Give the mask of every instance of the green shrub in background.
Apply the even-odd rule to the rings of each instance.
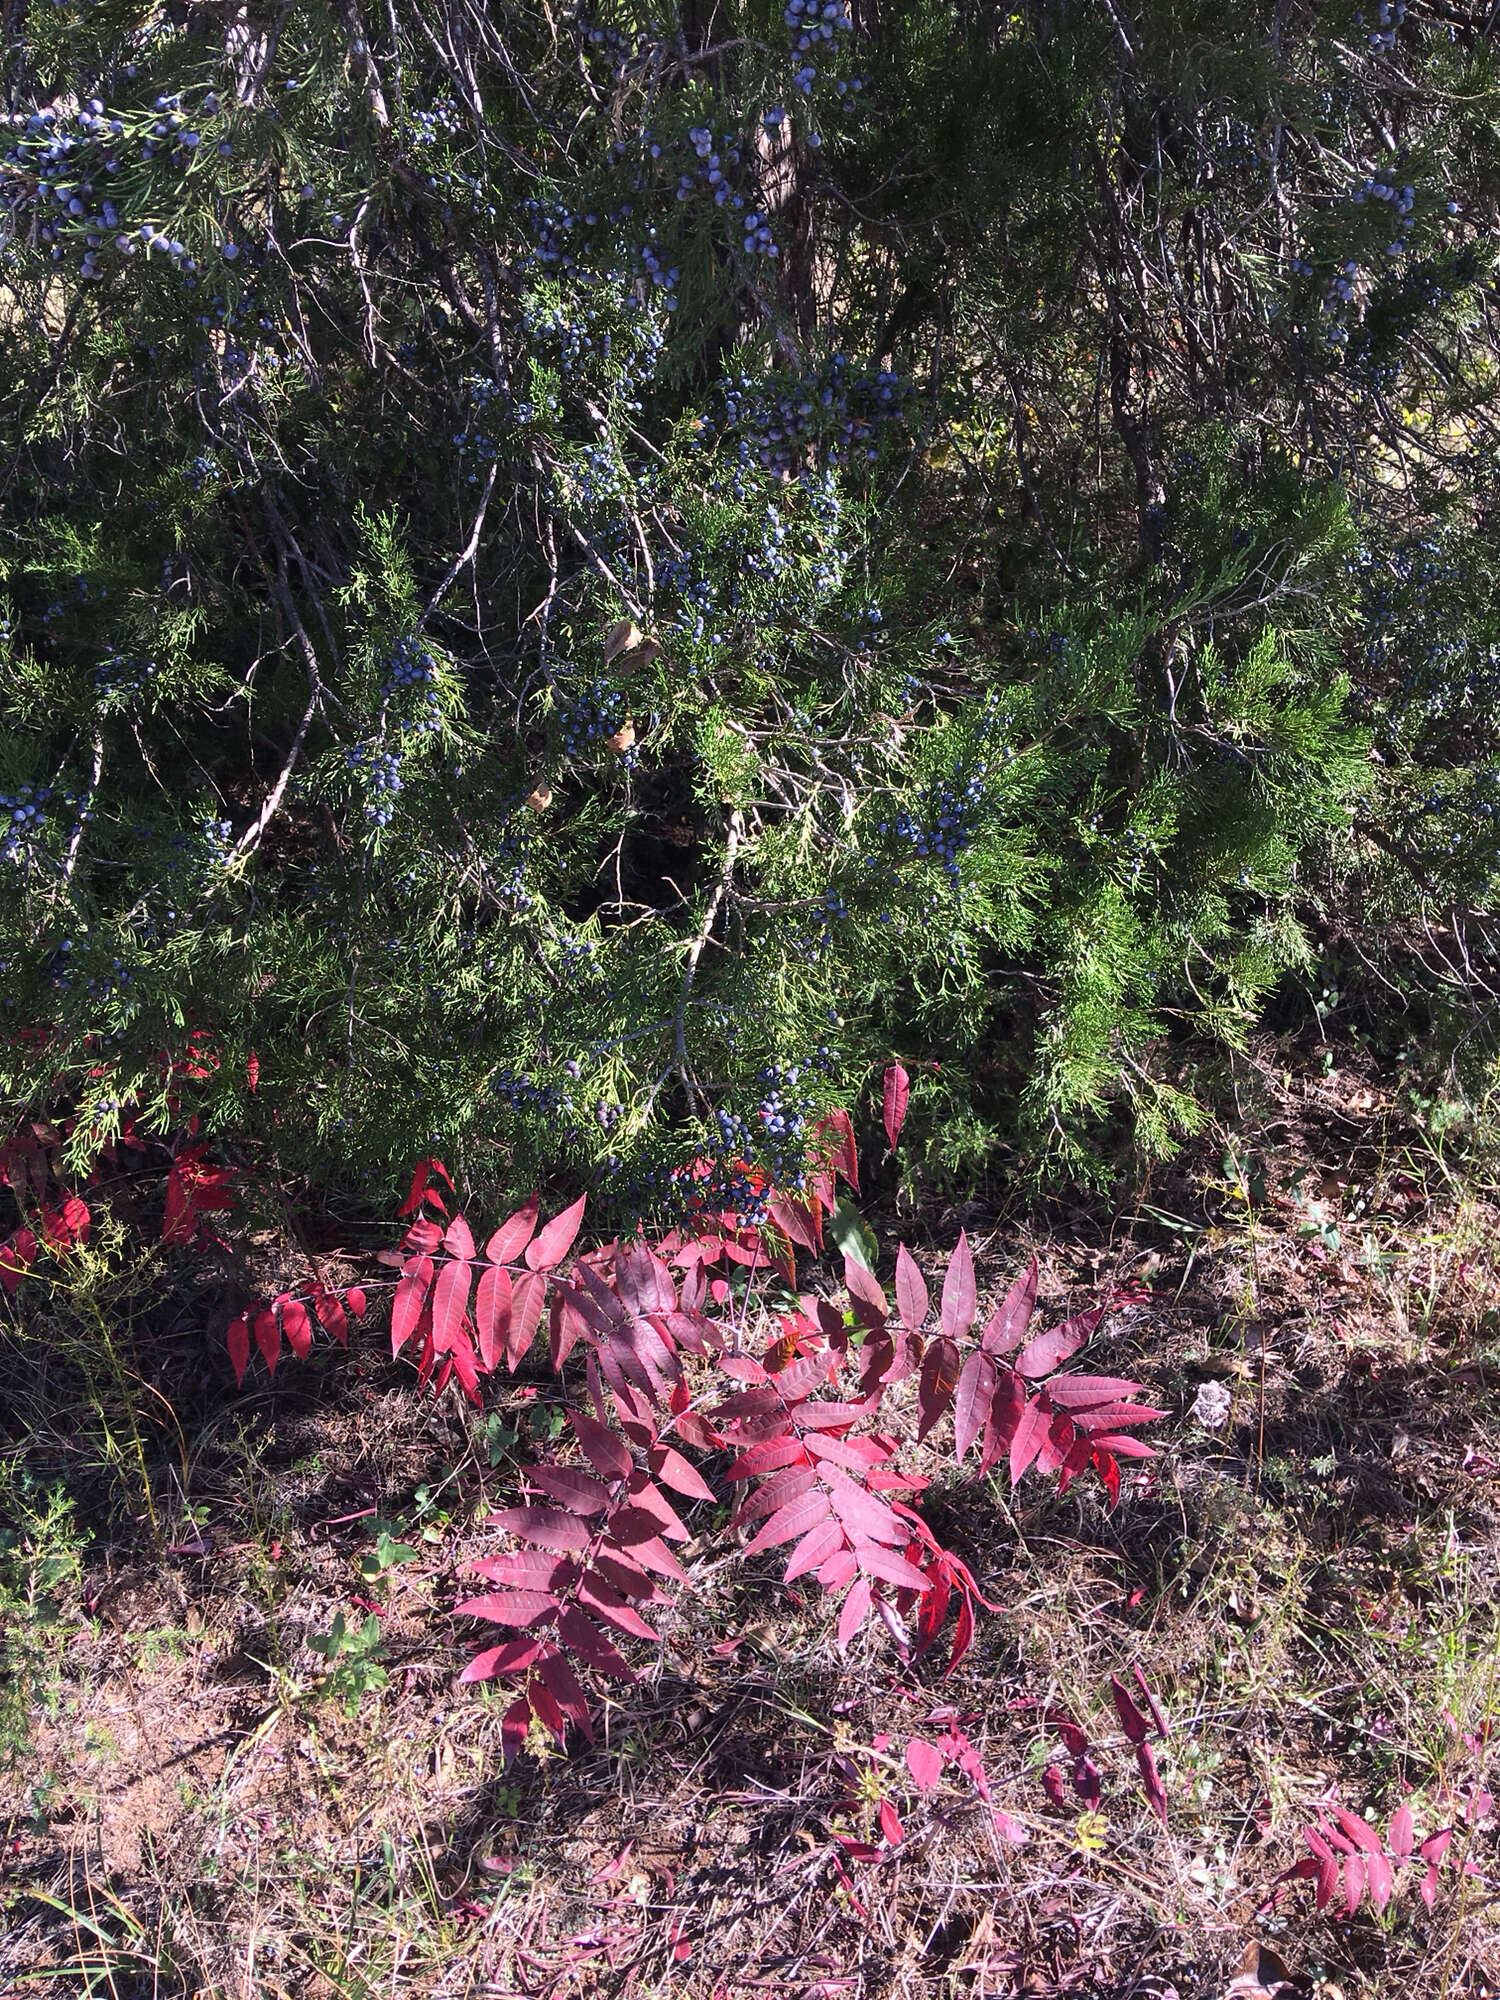
[[[132,1116],[255,1141],[284,1165],[389,1184],[429,1144],[480,1184],[585,1169],[624,1213],[662,1207],[688,1153],[796,1171],[809,1123],[890,1054],[942,1066],[925,1113],[939,1149],[1017,1138],[1030,1161],[1085,1173],[1108,1120],[1159,1151],[1200,1115],[1179,1084],[1185,1042],[1237,1043],[1278,985],[1336,942],[1450,1016],[1480,994],[1495,871],[1489,246],[1496,177],[1493,49],[1453,8],[1114,4],[598,7],[298,0],[264,17],[67,1],[22,9],[4,51],[0,204],[0,748],[4,1094],[13,1108],[75,1107],[78,1157]]]

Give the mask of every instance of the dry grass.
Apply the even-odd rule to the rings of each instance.
[[[72,1485],[93,1529],[76,1582],[56,1584],[62,1624],[36,1638],[41,1670],[29,1744],[10,1776],[0,1991],[136,1996],[445,1996],[1046,1996],[1220,2000],[1254,1939],[1273,1946],[1303,1996],[1485,1994],[1500,1977],[1493,1820],[1472,1836],[1476,1876],[1448,1881],[1431,1915],[1407,1886],[1385,1916],[1317,1917],[1305,1883],[1261,1909],[1323,1801],[1384,1817],[1404,1797],[1483,1780],[1500,1701],[1500,1468],[1494,1208],[1414,1150],[1379,1091],[1354,1077],[1301,1086],[1253,1076],[1236,1150],[1269,1174],[1264,1201],[1246,1204],[1213,1150],[1141,1189],[1130,1213],[957,1211],[923,1218],[936,1247],[967,1226],[992,1287],[1036,1249],[1050,1305],[1080,1298],[1112,1275],[1148,1276],[1155,1299],[1108,1322],[1090,1362],[1139,1377],[1171,1413],[1156,1460],[1109,1514],[1098,1492],[942,1482],[928,1514],[1003,1606],[955,1677],[909,1672],[876,1626],[841,1660],[823,1606],[725,1558],[706,1520],[695,1580],[641,1686],[617,1690],[596,1744],[499,1769],[496,1702],[455,1682],[464,1639],[446,1615],[509,1475],[465,1412],[431,1406],[398,1371],[330,1360],[235,1399],[201,1330],[214,1302],[188,1296],[137,1338],[159,1373],[138,1399],[161,1539],[131,1521],[127,1453],[108,1482],[75,1373],[35,1325],[14,1331],[4,1365],[19,1390],[10,1464]],[[905,1741],[938,1702],[958,1708],[1003,1806],[1031,1837],[1006,1846],[965,1781],[920,1798],[900,1764]],[[1139,1662],[1171,1713],[1167,1829],[1150,1814],[1108,1699],[1108,1677]],[[1039,1774],[1060,1748],[1044,1712],[1061,1704],[1087,1727],[1104,1777],[1098,1825],[1049,1803]],[[378,1601],[386,1687],[339,1698],[306,1640]],[[877,1865],[841,1864],[836,1835],[869,1834],[881,1795],[898,1808],[906,1836]],[[361,1570],[380,1520],[417,1552],[372,1582]],[[1204,1380],[1232,1390],[1229,1424],[1210,1432],[1190,1415]]]

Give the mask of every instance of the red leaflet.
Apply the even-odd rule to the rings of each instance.
[[[570,1410],[567,1414],[582,1450],[598,1472],[611,1481],[627,1477],[634,1468],[634,1458],[619,1438],[602,1424],[583,1414]]]
[[[506,1350],[510,1328],[512,1304],[512,1283],[509,1271],[490,1263],[481,1272],[475,1298],[474,1315],[480,1355],[486,1372],[495,1372]]]
[[[904,1838],[904,1830],[898,1814],[889,1800],[883,1800],[878,1810],[878,1819],[882,1834],[886,1842],[893,1847],[899,1845]]]
[[[1399,1859],[1407,1859],[1414,1852],[1414,1830],[1413,1817],[1409,1806],[1402,1805],[1393,1816],[1389,1824],[1389,1845],[1391,1854]]]
[[[639,1602],[663,1603],[668,1601],[665,1595],[630,1555],[623,1551],[605,1548],[595,1557],[594,1572],[606,1579],[625,1595]]]
[[[945,1672],[950,1674],[954,1672],[971,1647],[975,1633],[975,1619],[972,1600],[965,1594],[959,1598],[955,1622],[955,1634]]]
[[[541,1669],[539,1662],[538,1675],[528,1685],[527,1694],[536,1717],[547,1728],[561,1745],[566,1740],[567,1717],[540,1676]]]
[[[513,1373],[532,1345],[541,1318],[548,1283],[544,1276],[526,1270],[515,1278],[512,1289],[510,1321],[505,1351],[508,1369]]]
[[[472,1266],[465,1260],[454,1258],[445,1262],[438,1272],[433,1293],[433,1338],[439,1352],[451,1351],[459,1331],[463,1327],[468,1311]]]
[[[815,1253],[821,1246],[821,1214],[816,1202],[805,1203],[789,1196],[779,1196],[768,1205],[767,1213],[770,1221],[794,1244]]]
[[[995,1396],[990,1405],[983,1436],[978,1470],[983,1475],[1008,1452],[1026,1404],[1025,1386],[1010,1368],[1006,1368],[1001,1376]]]
[[[724,1476],[730,1482],[757,1477],[792,1464],[806,1463],[807,1453],[802,1441],[793,1436],[785,1435],[756,1444],[731,1464]]]
[[[687,1530],[661,1490],[650,1480],[645,1472],[638,1469],[632,1474],[627,1486],[632,1505],[657,1523],[659,1532],[671,1540],[685,1541],[690,1538]]]
[[[677,1292],[666,1265],[645,1244],[636,1242],[623,1246],[616,1254],[616,1284],[619,1296],[629,1312],[640,1315],[673,1313],[677,1306]]]
[[[821,1564],[816,1573],[817,1580],[825,1591],[831,1592],[842,1588],[853,1580],[857,1573],[857,1565],[852,1551],[846,1548],[839,1548]]]
[[[972,1259],[966,1233],[961,1231],[957,1244],[950,1258],[943,1284],[940,1314],[943,1333],[953,1339],[961,1338],[971,1328],[977,1308],[977,1296]]]
[[[411,1225],[401,1240],[401,1248],[423,1254],[431,1254],[441,1247],[443,1231],[438,1224],[427,1218],[420,1218]]]
[[[347,1347],[348,1335],[348,1326],[344,1303],[337,1294],[319,1291],[314,1300],[314,1310],[318,1320],[342,1346]]]
[[[275,1312],[267,1306],[256,1311],[253,1323],[255,1339],[270,1372],[274,1374],[280,1352],[281,1340],[280,1326]]]
[[[660,1636],[631,1606],[623,1593],[616,1589],[602,1576],[588,1571],[578,1585],[578,1599],[607,1624],[626,1634],[659,1642]]]
[[[242,1314],[231,1321],[226,1331],[226,1339],[237,1386],[242,1384],[249,1358],[250,1344],[249,1325]]]
[[[434,1177],[440,1177],[452,1192],[452,1180],[442,1162],[433,1156],[419,1161],[415,1167],[409,1194],[398,1211],[399,1216],[414,1214],[419,1210],[424,1200],[446,1212],[446,1206],[440,1194],[430,1185]]]
[[[497,1675],[522,1670],[534,1661],[541,1650],[540,1642],[533,1640],[513,1640],[481,1652],[472,1658],[460,1676],[462,1682],[469,1683],[490,1679]]]
[[[530,1590],[548,1591],[563,1584],[574,1572],[575,1566],[556,1556],[533,1552],[477,1559],[467,1564],[471,1572],[487,1580]]]
[[[656,1446],[648,1453],[648,1462],[655,1474],[674,1490],[688,1498],[713,1501],[717,1498],[713,1490],[692,1465],[670,1446]]]
[[[361,1287],[349,1287],[344,1295],[348,1313],[357,1320],[363,1318],[366,1308],[366,1295]]]
[[[1149,1709],[1156,1730],[1163,1739],[1169,1738],[1171,1734],[1170,1721],[1158,1698],[1152,1691],[1148,1684],[1142,1667],[1137,1663],[1133,1669],[1134,1675]],[[1408,1824],[1411,1817],[1408,1813]]]
[[[1153,1753],[1149,1743],[1143,1741],[1135,1746],[1135,1755],[1148,1802],[1165,1827],[1168,1821],[1168,1805],[1165,1793],[1160,1781]]]
[[[1032,1380],[1047,1375],[1083,1346],[1103,1318],[1103,1308],[1095,1309],[1073,1317],[1029,1343],[1017,1358],[1015,1365],[1018,1373]]]
[[[929,1293],[920,1269],[904,1245],[897,1246],[896,1289],[898,1310],[903,1324],[909,1332],[916,1333],[922,1327],[930,1307]]]
[[[834,1508],[854,1543],[868,1540],[894,1547],[903,1547],[908,1539],[908,1530],[889,1508],[844,1474],[832,1467],[820,1468],[819,1477],[830,1496]]]
[[[1334,1804],[1331,1809],[1340,1829],[1353,1846],[1371,1854],[1381,1854],[1382,1850],[1379,1835],[1365,1820]]]
[[[854,1553],[858,1567],[868,1575],[904,1588],[925,1593],[932,1588],[929,1579],[912,1564],[892,1550],[872,1542],[857,1546]]]
[[[1090,1450],[1090,1459],[1104,1487],[1111,1510],[1118,1506],[1121,1488],[1121,1477],[1118,1463],[1109,1452],[1094,1445]]]
[[[485,1256],[491,1263],[502,1264],[513,1262],[530,1242],[535,1231],[539,1210],[537,1197],[533,1195],[525,1205],[514,1213],[494,1231],[485,1247]]]
[[[928,1351],[922,1360],[922,1376],[916,1385],[916,1406],[922,1416],[917,1435],[919,1443],[938,1421],[954,1397],[954,1385],[958,1380],[958,1349],[946,1334],[928,1345]]]
[[[1053,1376],[1047,1383],[1048,1393],[1055,1405],[1077,1410],[1082,1422],[1091,1406],[1112,1406],[1118,1399],[1131,1397],[1141,1390],[1142,1384],[1120,1378],[1074,1374]]]
[[[747,1555],[798,1537],[828,1518],[831,1510],[827,1496],[820,1491],[811,1491],[777,1509],[746,1548]]]
[[[954,1409],[955,1457],[960,1461],[984,1429],[997,1386],[997,1373],[994,1360],[980,1348],[969,1353],[958,1379]]]
[[[1035,1308],[1039,1276],[1037,1260],[1034,1256],[1027,1268],[1012,1285],[1003,1301],[986,1324],[982,1339],[983,1348],[993,1355],[1004,1355],[1020,1344]]]
[[[1394,1876],[1391,1864],[1377,1843],[1377,1847],[1366,1855],[1365,1862],[1366,1879],[1371,1900],[1377,1912],[1383,1912],[1390,1900],[1394,1887]]]
[[[1043,1787],[1049,1801],[1059,1808],[1064,1808],[1067,1803],[1063,1777],[1060,1769],[1055,1765],[1048,1765],[1043,1774]]]
[[[288,1344],[299,1360],[305,1360],[310,1352],[312,1341],[312,1329],[308,1314],[302,1302],[293,1298],[282,1300],[281,1309],[282,1328]]]
[[[392,1351],[395,1355],[416,1330],[426,1304],[433,1277],[433,1262],[429,1255],[417,1255],[407,1259],[402,1277],[397,1284],[393,1301],[391,1325]]]
[[[537,1546],[567,1552],[575,1552],[588,1548],[591,1538],[590,1533],[580,1520],[562,1509],[537,1506],[519,1506],[502,1510],[489,1517],[490,1524]]]
[[[559,1637],[588,1665],[612,1678],[633,1682],[637,1677],[612,1643],[592,1620],[576,1607],[567,1607],[559,1614],[557,1625]]]
[[[783,1573],[783,1581],[790,1582],[811,1570],[821,1572],[824,1565],[844,1547],[845,1535],[843,1527],[837,1520],[829,1519],[808,1531],[799,1542]]]
[[[610,1488],[589,1474],[571,1467],[538,1466],[533,1468],[530,1476],[536,1485],[571,1512],[586,1517],[602,1513],[610,1503]]]
[[[885,1296],[875,1277],[857,1260],[846,1254],[844,1258],[844,1278],[856,1313],[862,1322],[873,1331],[878,1332],[884,1328],[889,1309]]]
[[[568,1252],[580,1228],[587,1197],[582,1195],[577,1201],[547,1224],[526,1247],[524,1255],[526,1264],[533,1271],[548,1270],[555,1267]]]
[[[907,1071],[898,1061],[888,1066],[884,1074],[883,1103],[883,1122],[890,1147],[894,1151],[905,1119],[909,1096],[909,1079]]]
[[[1030,1833],[1024,1824],[1009,1814],[996,1808],[991,1815],[997,1836],[1009,1845],[1024,1845],[1029,1841]]]
[[[463,1215],[453,1217],[442,1239],[442,1246],[454,1256],[466,1260],[472,1260],[476,1254],[474,1240],[469,1226]]]
[[[557,1600],[552,1594],[528,1591],[510,1591],[482,1595],[457,1604],[454,1609],[454,1616],[468,1616],[507,1626],[526,1627],[549,1615],[556,1608]]]
[[[1146,1742],[1149,1726],[1124,1685],[1117,1676],[1111,1675],[1110,1682],[1113,1699],[1123,1729],[1131,1744],[1136,1745]]]
[[[562,1655],[550,1650],[539,1660],[537,1672],[562,1714],[579,1727],[590,1742],[594,1741],[594,1731],[586,1697],[583,1689]]]
[[[502,1767],[508,1770],[525,1742],[529,1732],[532,1715],[531,1704],[524,1694],[507,1709],[502,1719]]]
[[[858,1174],[857,1153],[851,1119],[847,1110],[839,1109],[829,1114],[817,1127],[817,1136],[829,1139],[831,1145],[830,1164],[833,1172],[843,1177],[856,1194],[860,1192]],[[831,1213],[834,1205],[831,1200],[827,1205]]]
[[[905,1761],[914,1783],[923,1791],[931,1790],[939,1783],[946,1755],[938,1746],[919,1738],[911,1738],[906,1746]]]
[[[872,1588],[867,1578],[861,1577],[848,1590],[840,1610],[836,1635],[839,1648],[846,1648],[865,1623],[872,1605]]]

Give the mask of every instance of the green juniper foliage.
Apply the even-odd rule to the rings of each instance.
[[[0,949],[6,1022],[0,1084],[12,1108],[72,1107],[78,1156],[127,1117],[168,1121],[170,1082],[215,1131],[270,1146],[283,1164],[388,1182],[418,1147],[437,1146],[479,1182],[586,1169],[625,1213],[664,1206],[688,1156],[791,1171],[812,1121],[894,1053],[920,1064],[917,1119],[950,1160],[1014,1133],[1031,1161],[1084,1169],[1104,1120],[1160,1150],[1201,1115],[1180,1081],[1188,1041],[1241,1042],[1276,987],[1340,937],[1440,1009],[1481,990],[1496,867],[1495,604],[1488,518],[1496,368],[1490,328],[1497,94],[1484,10],[1387,0],[1335,5],[807,0],[547,8],[498,0],[295,1],[265,12],[10,0],[0,150]],[[195,1030],[205,1076],[169,1074]]]

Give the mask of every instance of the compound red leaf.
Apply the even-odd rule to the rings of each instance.
[[[831,1511],[828,1497],[822,1491],[811,1491],[777,1509],[746,1548],[747,1555],[799,1537],[809,1529],[828,1519]]]
[[[1103,1308],[1096,1308],[1070,1318],[1032,1341],[1023,1349],[1014,1364],[1018,1373],[1030,1380],[1048,1375],[1083,1346],[1103,1319]]]
[[[443,1236],[442,1245],[450,1254],[465,1261],[472,1260],[476,1253],[474,1240],[468,1223],[461,1214],[453,1218]]]
[[[505,1351],[508,1369],[514,1372],[531,1347],[540,1323],[546,1299],[547,1280],[544,1275],[524,1270],[515,1278],[512,1288],[510,1322]]]
[[[940,1315],[943,1334],[953,1339],[961,1338],[971,1328],[977,1309],[977,1293],[971,1253],[965,1230],[961,1232],[946,1269],[941,1297]]]
[[[861,1576],[852,1584],[843,1601],[837,1623],[836,1638],[840,1649],[846,1649],[865,1623],[872,1607],[872,1586],[867,1578]]]
[[[455,1605],[454,1615],[472,1617],[507,1626],[526,1628],[551,1613],[557,1606],[557,1598],[549,1593],[525,1591],[486,1593]]]
[[[906,1115],[909,1097],[909,1074],[898,1061],[888,1066],[884,1073],[882,1114],[884,1126],[890,1147],[895,1149]]]
[[[242,1315],[232,1320],[226,1330],[226,1340],[237,1386],[242,1384],[248,1363],[250,1350],[250,1334],[248,1320]]]
[[[673,1448],[666,1446],[655,1446],[648,1455],[648,1462],[655,1475],[675,1491],[690,1499],[714,1501],[717,1497],[700,1473]]]
[[[993,1355],[1004,1355],[1020,1344],[1035,1309],[1038,1289],[1039,1271],[1037,1260],[1034,1256],[1026,1269],[1013,1283],[1002,1302],[991,1316],[983,1331],[982,1342],[985,1351]]]
[[[526,1247],[524,1254],[526,1264],[533,1271],[550,1270],[560,1263],[572,1245],[581,1224],[587,1197],[581,1196],[574,1204],[547,1223]]]
[[[495,1371],[507,1350],[512,1310],[512,1280],[509,1272],[501,1266],[488,1263],[480,1274],[475,1299],[474,1314],[480,1357],[487,1372]]]
[[[570,1512],[587,1517],[603,1513],[610,1503],[610,1488],[592,1475],[572,1467],[535,1466],[529,1475],[536,1485]]]
[[[530,1242],[535,1230],[539,1211],[537,1197],[533,1195],[524,1206],[516,1211],[496,1229],[486,1244],[485,1253],[487,1259],[493,1264],[505,1264],[513,1262]]]
[[[490,1524],[536,1546],[568,1553],[587,1549],[591,1540],[590,1532],[578,1518],[562,1509],[542,1506],[518,1506],[502,1510],[489,1517]]]
[[[392,1354],[397,1354],[417,1329],[427,1302],[432,1283],[434,1266],[431,1256],[423,1254],[408,1258],[396,1287],[392,1308],[391,1326]]]
[[[917,1333],[924,1323],[930,1307],[928,1288],[918,1266],[903,1243],[898,1246],[895,1286],[898,1310],[902,1323],[909,1332]]]
[[[945,1335],[929,1343],[921,1368],[918,1389],[919,1426],[918,1441],[924,1439],[942,1417],[952,1400],[959,1374],[959,1351],[954,1341]]]
[[[568,1417],[583,1452],[600,1474],[611,1481],[628,1477],[634,1467],[633,1456],[620,1438],[602,1424],[583,1414],[569,1410]]]
[[[959,1376],[955,1396],[954,1414],[955,1458],[961,1461],[985,1427],[997,1384],[997,1371],[993,1359],[980,1348],[969,1353]]]

